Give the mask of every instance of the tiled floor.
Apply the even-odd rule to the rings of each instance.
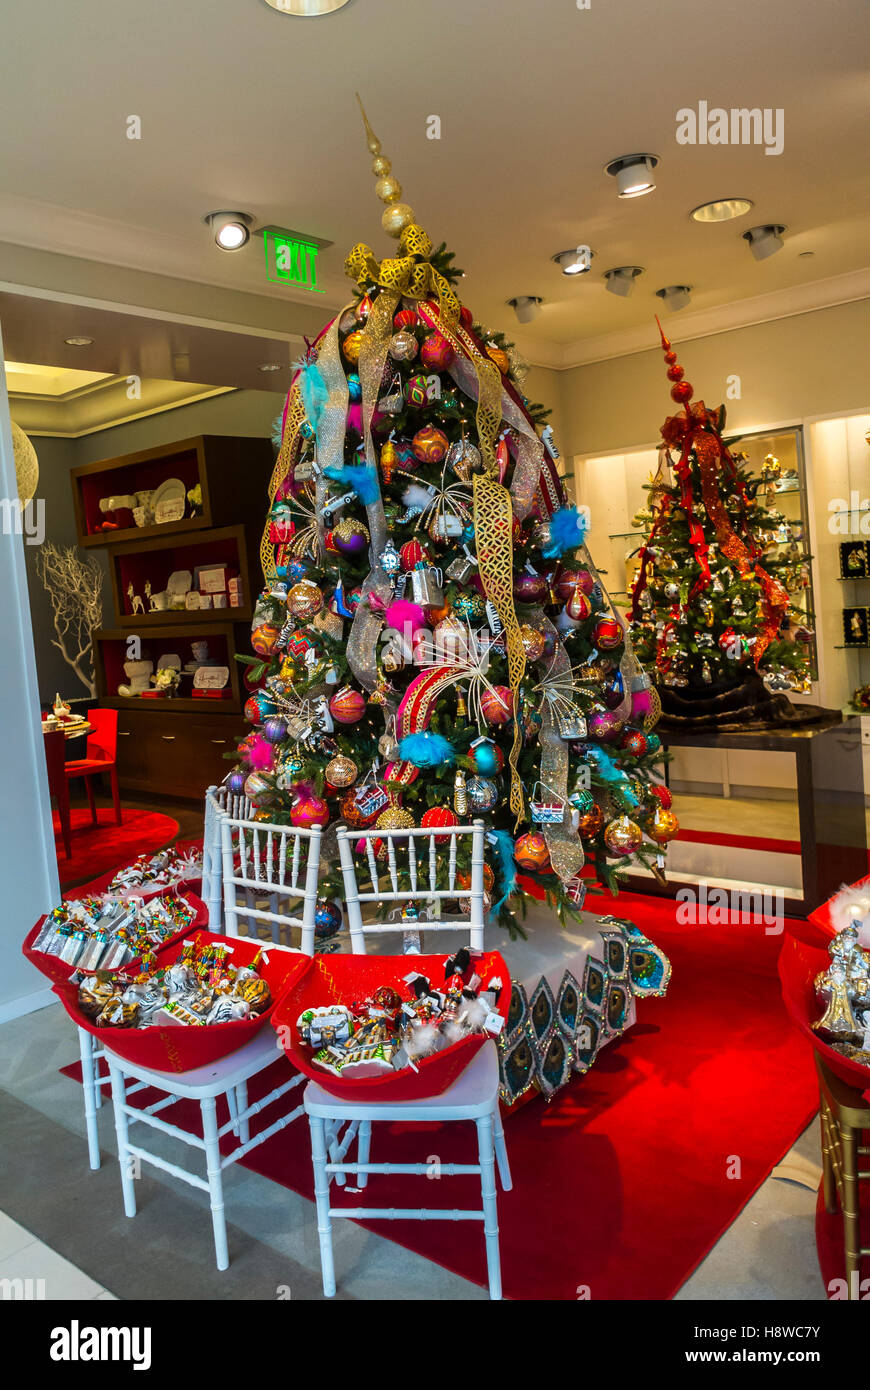
[[[0,1212],[0,1294],[3,1299],[67,1300],[86,1301],[101,1299],[116,1301],[116,1296],[4,1213]]]

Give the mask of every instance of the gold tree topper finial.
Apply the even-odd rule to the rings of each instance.
[[[382,218],[382,227],[387,234],[397,239],[401,236],[403,229],[415,221],[414,211],[409,205],[400,201],[402,192],[401,184],[391,173],[391,161],[381,153],[382,147],[370,124],[359,94],[356,93],[366,132],[367,147],[372,156],[372,171],[376,177],[375,191],[378,197],[386,206]]]

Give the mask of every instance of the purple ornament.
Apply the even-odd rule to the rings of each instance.
[[[241,768],[237,768],[230,772],[225,781],[225,785],[231,794],[241,794],[244,789],[246,778],[246,774]]]
[[[263,736],[270,744],[277,744],[283,741],[287,734],[287,724],[284,718],[278,715],[273,715],[266,719],[261,730]]]
[[[513,597],[523,603],[535,603],[543,601],[546,597],[548,592],[548,585],[546,579],[542,576],[526,572],[514,576],[513,589]]]
[[[357,555],[367,549],[369,542],[364,532],[360,531],[341,537],[336,531],[333,535],[333,542],[337,550],[346,555]]]

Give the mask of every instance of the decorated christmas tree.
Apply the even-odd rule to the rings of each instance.
[[[580,911],[590,876],[580,874],[588,858],[599,883],[614,889],[618,869],[637,858],[656,870],[677,827],[666,788],[651,779],[661,740],[652,731],[659,705],[586,550],[583,518],[566,497],[545,412],[524,399],[516,359],[503,339],[487,332],[458,300],[452,256],[419,226],[367,121],[366,132],[386,232],[398,240],[398,254],[378,262],[368,246],[356,245],[345,262],[355,296],[303,353],[287,398],[261,556],[266,585],[255,609],[251,658],[246,658],[247,715],[253,726],[227,784],[250,797],[259,820],[325,828],[319,927],[325,937],[338,926],[340,886],[333,827],[444,827],[483,817],[487,826],[487,892],[493,917],[512,930],[523,898],[517,875],[536,879],[559,912]]]
[[[766,466],[771,475],[751,476],[735,442],[723,439],[725,410],[708,410],[703,401],[693,402],[693,390],[667,338],[661,333],[672,399],[683,408],[664,422],[659,468],[648,488],[648,506],[635,520],[647,529],[632,590],[631,630],[637,656],[654,677],[667,724],[745,727],[800,717],[794,707],[776,691],[807,688],[809,664],[805,648],[797,638],[809,636],[803,611],[789,597],[807,583],[806,557],[782,552],[778,543],[788,532],[787,520],[773,505],[773,458]]]

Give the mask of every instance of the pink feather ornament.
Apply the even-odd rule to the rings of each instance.
[[[251,767],[259,771],[272,770],[274,758],[274,747],[258,733],[253,740],[247,752],[247,760]]]
[[[387,607],[385,614],[385,622],[386,626],[401,633],[410,630],[411,634],[426,626],[426,615],[422,606],[407,600],[396,600]]]

